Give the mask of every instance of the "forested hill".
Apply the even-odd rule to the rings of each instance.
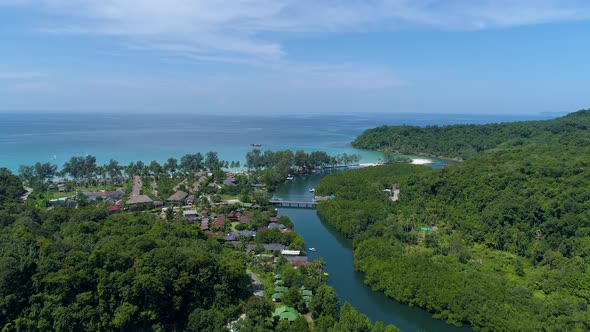
[[[479,125],[468,125],[430,126],[424,127],[401,125],[403,126],[382,126],[367,130],[352,143],[353,147],[395,152],[405,154],[418,154],[463,159],[469,159],[479,152],[493,148],[505,142],[518,142],[524,139],[544,140],[551,135],[586,129],[590,126],[590,110],[582,110],[554,120],[513,122]]]
[[[426,308],[439,317],[454,323],[469,323],[478,329],[500,331],[585,331],[590,330],[590,176],[590,111],[580,111],[555,120],[496,125],[507,132],[511,126],[529,127],[529,135],[515,136],[462,162],[437,170],[409,165],[387,165],[326,176],[315,189],[318,195],[335,194],[336,198],[319,204],[318,211],[323,219],[354,239],[355,249],[355,267],[365,273],[365,281],[371,286],[400,301]],[[393,183],[400,183],[399,199],[393,203],[385,189],[390,189]]]

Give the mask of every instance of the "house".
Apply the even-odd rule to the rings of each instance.
[[[167,202],[171,204],[180,204],[188,195],[189,194],[183,191],[177,191],[167,199]]]
[[[236,182],[235,178],[231,178],[231,179],[228,178],[222,181],[223,185],[228,186],[236,186],[236,185],[235,181]]]
[[[203,172],[199,172],[195,174],[198,178],[199,177],[192,185],[192,191],[195,192],[199,191],[199,190],[204,182],[206,182],[207,178],[206,174]]]
[[[311,303],[313,297],[313,293],[312,291],[307,289],[303,286],[300,289],[300,294],[301,294],[303,299],[306,304],[307,307],[309,307]]]
[[[257,235],[256,234],[256,231],[250,231],[245,230],[241,231],[233,231],[229,234],[235,236],[236,238],[240,236],[248,237]]]
[[[131,205],[143,204],[152,203],[153,201],[149,196],[145,195],[136,195],[138,196],[131,197],[126,203],[126,204]]]
[[[248,224],[249,220],[249,217],[246,215],[242,215],[240,218],[240,223],[243,224]]]
[[[111,205],[113,206],[108,206],[107,209],[109,212],[115,212],[120,210],[120,206],[116,205]]]
[[[203,217],[207,217],[208,215],[208,210],[202,210],[201,212],[201,216]]]
[[[270,223],[277,223],[278,219],[278,217],[270,217],[269,220]]]
[[[205,218],[202,218],[201,221],[201,227],[200,225],[201,230],[208,230],[209,228],[209,219]]]
[[[214,231],[208,231],[207,234],[211,236],[225,236],[226,234],[222,231],[212,232]]]
[[[87,192],[82,192],[82,194],[86,196],[90,201],[94,201],[98,199],[102,199],[105,200],[109,198],[111,199],[118,200],[125,194],[125,189],[123,188],[119,188],[115,191],[109,191]]]
[[[222,188],[217,184],[212,182],[208,184],[208,187],[210,187],[216,190],[218,190]]]
[[[219,228],[223,227],[223,226],[225,222],[225,215],[220,215],[220,216],[216,218],[215,223],[215,227]]]
[[[271,297],[273,302],[282,302],[283,294],[284,293],[276,292],[278,293],[274,293]]]
[[[195,198],[194,195],[188,195],[185,200],[185,204],[189,206],[192,206],[194,203]]]
[[[199,215],[198,211],[194,210],[186,210],[188,211],[183,211],[183,217],[187,219],[189,223],[193,224],[197,219]]]
[[[286,229],[287,227],[285,225],[278,223],[269,223],[267,227],[269,229],[278,229],[282,231]]]
[[[291,256],[299,256],[301,253],[301,251],[297,250],[282,250],[281,253],[282,255]],[[304,257],[306,257],[305,255]]]
[[[255,184],[251,185],[253,186],[255,190],[261,190],[265,187],[263,186],[265,185],[261,184],[257,183],[259,184]]]
[[[269,244],[263,244],[264,249],[270,251],[274,251],[279,252],[288,248],[288,247],[282,244],[278,243],[273,243]],[[245,249],[246,253],[249,253],[255,249],[256,245],[252,244],[248,244]]]
[[[57,206],[62,207],[75,207],[76,205],[75,198],[73,197],[60,197],[62,198],[52,199],[49,201],[49,205],[55,207]]]
[[[288,306],[282,306],[280,307],[275,309],[274,313],[273,314],[273,318],[277,319],[278,320],[287,320],[291,322],[295,321],[299,316],[299,314],[295,308]]]
[[[226,172],[226,177],[223,181],[223,184],[227,186],[235,186],[237,181],[235,177],[235,174],[231,172]]]
[[[290,262],[293,267],[297,267],[308,263],[308,257],[306,256],[285,256],[286,259]]]

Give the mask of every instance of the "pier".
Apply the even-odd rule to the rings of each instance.
[[[312,201],[302,201],[286,200],[282,200],[272,199],[274,200],[270,200],[270,204],[274,206],[282,207],[295,208],[316,208],[318,202]]]

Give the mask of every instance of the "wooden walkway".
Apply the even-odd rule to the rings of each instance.
[[[301,201],[283,200],[279,200],[273,199],[275,200],[270,200],[271,205],[280,207],[299,208],[314,208],[317,206],[318,202],[312,201]]]

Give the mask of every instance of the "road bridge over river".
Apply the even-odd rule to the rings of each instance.
[[[305,201],[293,200],[289,200],[271,199],[270,202],[273,206],[283,207],[294,208],[316,208],[318,202],[314,201]]]

